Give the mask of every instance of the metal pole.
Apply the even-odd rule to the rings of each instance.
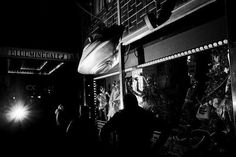
[[[124,59],[122,53],[123,55],[122,51],[123,51],[122,41],[121,43],[122,39],[120,37],[119,42],[118,48],[119,64],[119,72],[120,88],[120,108],[123,108],[123,104],[124,88]],[[120,0],[117,0],[117,13],[118,25],[121,25],[121,17],[120,4]]]
[[[236,27],[234,20],[236,17],[235,15],[236,13],[233,3],[234,0],[225,0],[225,6],[227,22],[226,21],[227,26],[228,44],[229,48],[230,62],[231,80],[232,101],[233,109],[233,124],[234,134],[236,137],[236,34],[234,30]]]

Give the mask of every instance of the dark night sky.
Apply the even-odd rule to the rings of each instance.
[[[82,36],[81,25],[81,10],[78,8],[73,0],[64,0],[60,1],[54,0],[33,0],[29,1],[25,0],[0,0],[0,47],[13,47],[26,48],[39,49],[69,52],[70,53],[79,53],[78,51],[82,45],[81,34]],[[40,147],[44,149],[49,148],[53,145],[60,142],[54,131],[54,109],[52,103],[55,103],[55,100],[51,101],[45,100],[46,101],[40,105],[51,106],[51,108],[47,108],[45,114],[53,114],[51,115],[46,115],[36,124],[32,125],[26,133],[27,140],[22,132],[15,140],[12,136],[12,142],[25,141],[23,144],[19,143],[20,148],[27,148],[27,146],[37,149]],[[64,68],[64,71],[57,70],[57,77],[55,75],[53,82],[58,90],[57,98],[60,97],[64,97],[63,101],[69,104],[76,105],[72,98],[77,100],[78,90],[82,90],[79,84],[78,75],[75,63],[65,64],[69,68]],[[17,148],[12,146],[9,136],[3,138],[2,129],[0,125],[0,136],[3,142],[0,147],[7,148],[9,147],[5,142],[10,143],[10,148]],[[80,3],[82,1],[76,0]],[[68,100],[69,98],[70,102],[64,100]],[[47,81],[46,79],[41,81]],[[42,152],[46,152],[43,149]],[[40,84],[39,79],[37,80]],[[67,74],[65,74],[65,69]],[[62,72],[64,75],[61,75]]]
[[[0,2],[0,21],[1,25],[0,30],[1,37],[0,38],[0,46],[20,47],[27,48],[32,48],[54,50],[58,50],[72,52],[76,52],[80,48],[81,44],[81,13],[80,8],[76,5],[75,0],[64,0],[60,1],[54,0],[36,0],[30,1],[24,0],[16,1],[8,0],[4,0]],[[77,2],[82,3],[81,0]]]
[[[0,47],[10,47],[27,48],[60,51],[72,53],[80,53],[79,49],[82,47],[83,43],[82,39],[81,20],[81,14],[84,14],[78,6],[75,4],[76,0],[62,0],[61,1],[55,0],[0,0]],[[54,75],[58,75],[57,80],[64,81],[73,82],[71,76],[75,77],[79,77],[77,71],[77,63],[68,63],[61,69],[65,71],[58,70]],[[82,4],[89,1],[77,0],[77,1]]]
[[[76,0],[7,0],[0,0],[0,47],[8,47],[27,48],[49,50],[56,51],[60,51],[72,53],[80,53],[80,50],[83,44],[82,38],[81,23],[81,14],[84,14],[78,6],[75,4]],[[55,80],[58,84],[62,84],[65,86],[60,86],[60,95],[63,95],[63,93],[68,93],[68,97],[70,97],[70,94],[61,89],[65,87],[67,91],[70,86],[77,87],[71,84],[79,82],[78,80],[77,66],[77,62],[73,63],[66,63],[61,69],[54,72]],[[83,4],[88,1],[81,0],[76,1]],[[74,79],[76,81],[71,81]]]

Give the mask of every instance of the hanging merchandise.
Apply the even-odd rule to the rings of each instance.
[[[207,127],[210,131],[215,131],[217,128],[218,130],[217,125],[218,121],[222,121],[223,124],[224,122],[224,129],[230,128],[229,127],[232,115],[232,100],[230,90],[229,91],[230,85],[230,76],[229,65],[229,61],[227,57],[228,52],[227,47],[222,47],[217,49],[213,49],[211,55],[211,61],[209,65],[209,70],[207,74],[208,78],[208,80],[206,83],[206,88],[204,97],[201,100],[201,104],[207,104],[210,108],[210,115],[208,115],[209,119],[209,123]]]
[[[186,122],[187,123],[191,123],[193,122],[195,117],[193,116],[195,111],[195,107],[196,101],[195,96],[196,98],[196,91],[198,84],[198,82],[196,78],[195,79],[196,71],[196,57],[193,55],[187,57],[188,73],[188,74],[190,85],[187,91],[185,98],[184,103],[181,110],[182,112],[182,120]]]
[[[132,72],[132,82],[128,82],[132,84],[128,84],[129,91],[133,92],[133,94],[135,94],[137,98],[139,105],[142,106],[143,99],[141,95],[142,90],[143,92],[144,84],[144,79],[142,75],[143,71],[143,69],[137,69],[133,71]]]
[[[205,104],[200,104],[200,105],[197,112],[196,117],[197,119],[202,120],[208,120],[209,118],[210,109],[208,103],[203,103]]]
[[[140,106],[145,109],[152,112],[153,113],[157,116],[167,120],[168,114],[168,102],[164,94],[160,88],[158,87],[156,82],[155,81],[154,75],[150,74],[145,75],[141,72],[143,71],[139,69],[132,73],[132,77],[127,80],[127,87],[129,92],[133,93],[137,97],[139,102],[139,106]]]
[[[121,109],[120,106],[120,94],[119,81],[114,81],[113,84],[112,90],[110,95],[109,102],[109,107],[107,116],[108,120],[112,117],[113,117],[113,115]]]
[[[217,107],[216,105],[215,111],[217,114],[221,119],[225,119],[226,105],[226,99],[223,99],[218,105]]]
[[[107,93],[109,92],[106,92],[104,87],[101,86],[100,88],[100,92],[97,96],[96,98],[99,102],[98,109],[98,114],[100,119],[103,120],[107,120],[107,116],[108,102],[108,98],[111,96]]]

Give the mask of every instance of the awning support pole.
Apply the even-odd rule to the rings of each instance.
[[[123,104],[124,88],[124,61],[123,52],[124,50],[122,44],[122,36],[119,40],[118,50],[119,62],[119,72],[120,88],[120,107],[123,108]],[[118,24],[120,27],[121,23],[121,15],[120,4],[120,0],[117,0],[117,14]]]

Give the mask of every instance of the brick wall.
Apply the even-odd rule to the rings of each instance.
[[[144,16],[148,13],[152,12],[156,15],[160,9],[162,4],[167,0],[120,0],[121,16],[121,22],[125,27],[124,33],[123,36],[125,36],[130,34],[145,26]],[[108,6],[101,11],[97,16],[101,21],[96,18],[93,20],[88,32],[90,34],[97,30],[99,21],[100,22],[104,22],[107,27],[109,27],[114,24],[117,24],[117,1],[113,0],[113,2],[108,4]],[[191,0],[178,0],[176,6],[177,7],[178,7]]]

